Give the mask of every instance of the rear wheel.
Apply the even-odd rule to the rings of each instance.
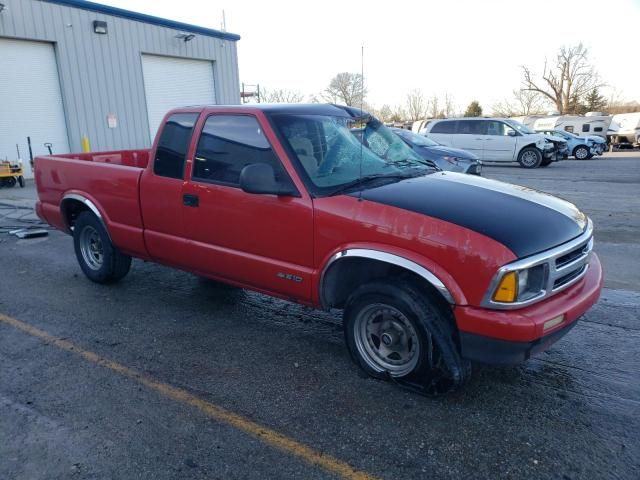
[[[74,245],[76,256],[82,270],[89,279],[97,283],[113,283],[119,281],[129,272],[131,264],[131,257],[123,254],[112,244],[107,232],[102,223],[92,212],[84,211],[78,216],[73,229]]]
[[[18,179],[19,186],[22,188],[24,188],[25,184],[24,178],[23,176],[19,176]]]
[[[408,385],[430,395],[440,394],[455,390],[467,379],[470,373],[470,363],[462,359],[457,346],[455,322],[449,309],[408,282],[399,280],[392,283],[378,281],[363,285],[350,296],[344,313],[345,339],[352,358],[368,375],[378,378],[390,378],[402,384]]]
[[[579,146],[575,148],[574,153],[574,157],[579,160],[584,160],[589,158],[589,151],[587,147],[583,146]]]
[[[522,150],[518,156],[518,161],[520,165],[524,168],[536,168],[541,165],[542,159],[542,154],[537,148],[533,147],[527,147]]]

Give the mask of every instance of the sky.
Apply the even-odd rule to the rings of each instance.
[[[361,47],[364,47],[364,77],[368,92],[367,101],[374,106],[404,104],[408,90],[420,89],[426,97],[451,95],[458,109],[462,110],[474,99],[487,109],[507,97],[522,84],[521,66],[526,65],[540,72],[546,58],[553,59],[560,46],[582,43],[589,49],[589,57],[607,86],[604,92],[608,97],[614,90],[622,99],[640,101],[640,34],[640,0],[539,0],[528,1],[516,0],[374,1],[325,0],[321,2],[268,0],[222,0],[95,0],[105,4],[220,30],[224,9],[227,31],[241,35],[238,45],[240,80],[248,84],[259,84],[264,88],[281,88],[297,90],[306,95],[319,94],[335,74],[345,71],[359,73],[361,66]]]

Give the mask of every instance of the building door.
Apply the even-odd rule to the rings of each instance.
[[[142,58],[143,73],[151,143],[154,140],[158,127],[168,110],[179,107],[198,105],[208,105],[215,104],[215,93],[213,67],[213,62],[207,61],[144,54]]]
[[[44,143],[52,143],[53,153],[69,153],[68,138],[54,47],[50,43],[3,39],[0,38],[0,160],[17,160],[17,144],[25,169],[25,176],[30,179],[33,175],[30,169],[27,137],[31,138],[33,155],[49,154]]]

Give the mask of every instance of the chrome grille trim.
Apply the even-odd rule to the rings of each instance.
[[[593,222],[587,218],[587,224],[584,232],[578,237],[562,245],[529,257],[511,263],[500,268],[494,277],[482,301],[482,306],[493,309],[512,309],[521,308],[543,300],[575,284],[586,275],[590,258],[594,243],[593,236]],[[492,299],[493,293],[504,275],[510,272],[530,268],[539,265],[546,265],[546,271],[545,288],[537,295],[524,301],[509,303],[497,302]],[[558,259],[580,250],[580,254],[566,263],[558,266]],[[556,285],[556,281],[563,278],[567,278],[566,282]],[[576,276],[571,275],[579,271]]]

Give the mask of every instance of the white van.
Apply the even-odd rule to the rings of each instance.
[[[519,162],[523,168],[535,168],[539,166],[546,166],[556,159],[554,153],[554,147],[552,143],[546,140],[545,135],[533,132],[523,125],[510,119],[494,118],[460,118],[454,119],[434,120],[428,125],[424,135],[443,145],[463,149],[473,153],[484,161],[499,162]]]
[[[583,137],[595,135],[607,140],[607,132],[613,117],[606,115],[592,115],[580,116],[563,115],[536,119],[533,125],[533,130],[562,130]]]

